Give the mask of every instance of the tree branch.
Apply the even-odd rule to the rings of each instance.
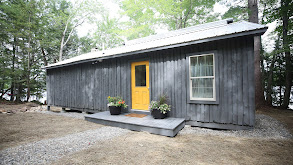
[[[68,36],[68,37],[64,43],[63,46],[65,46],[69,40],[75,28],[79,26],[85,22],[85,20],[90,13],[90,12],[86,14],[82,20],[83,21],[78,22],[80,21],[76,22],[76,23],[72,29],[71,30]],[[65,37],[65,34],[64,35]]]
[[[8,92],[11,88],[9,88],[1,94],[1,98]]]

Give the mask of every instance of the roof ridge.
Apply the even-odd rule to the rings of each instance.
[[[141,44],[151,42],[158,40],[164,39],[171,38],[183,35],[186,35],[191,33],[198,32],[210,29],[214,29],[219,27],[226,26],[226,24],[220,24],[220,25],[209,27],[204,28],[200,29],[196,29],[188,31],[184,33],[175,33],[174,35],[166,36],[168,37],[157,38],[144,41],[146,42],[140,42],[135,44],[131,44],[134,45]]]
[[[179,35],[186,34],[194,32],[202,31],[211,28],[197,29],[200,27],[208,26],[209,24],[211,25],[215,25],[214,28],[220,27],[226,25],[227,25],[227,20],[231,19],[229,18],[226,19],[213,22],[203,23],[205,24],[200,24],[193,26],[180,29],[169,31],[161,34],[157,34],[145,37],[132,40],[128,41],[129,43],[126,44],[127,46],[139,44],[148,42],[153,41],[164,38],[164,37],[160,37],[160,36],[169,35],[168,37],[165,37],[166,38],[174,37]],[[157,37],[153,39],[152,39],[153,37]],[[188,32],[183,32],[186,31]],[[180,33],[181,32],[183,33]],[[144,40],[146,41],[143,41]]]

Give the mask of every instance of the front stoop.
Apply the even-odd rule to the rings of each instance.
[[[104,111],[106,112],[101,112],[85,116],[85,120],[96,123],[109,126],[118,127],[131,130],[138,131],[144,131],[149,132],[153,134],[161,135],[165,136],[172,137],[176,136],[179,131],[184,128],[185,124],[185,119],[181,118],[174,118],[170,117],[163,119],[154,119],[152,116],[148,115],[142,118],[124,116],[128,114],[129,113],[126,113],[118,115],[110,115],[110,111]]]

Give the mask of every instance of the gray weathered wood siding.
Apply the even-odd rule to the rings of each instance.
[[[47,70],[47,79],[48,105],[51,105],[65,107],[73,109],[89,111],[103,111],[107,109],[107,97],[119,95],[125,98],[126,102],[130,104],[130,87],[128,86],[130,81],[130,73],[128,73],[130,67],[126,59],[111,59],[96,63],[87,63],[70,66],[59,68]]]
[[[47,70],[48,105],[52,105],[93,112],[108,110],[106,97],[119,95],[123,97],[131,109],[131,70],[130,66],[131,62],[135,61],[150,60],[150,100],[156,100],[160,94],[164,93],[168,95],[172,109],[170,116],[184,118],[188,121],[193,121],[189,124],[199,125],[206,123],[227,124],[245,126],[254,126],[254,71],[253,40],[253,36],[247,36],[193,45],[151,52],[130,56],[108,59],[95,63],[86,63]],[[207,52],[205,51],[217,50],[218,66],[218,74],[219,104],[201,104],[187,103],[188,98],[187,91],[188,80],[187,59],[188,54],[192,53]],[[206,127],[213,127],[211,124]]]

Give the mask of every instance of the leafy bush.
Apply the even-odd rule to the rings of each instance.
[[[125,100],[121,99],[123,98],[119,96],[113,97],[108,96],[107,101],[108,99],[109,105],[109,106],[113,106],[127,108],[128,105],[126,105]]]
[[[150,106],[149,104],[149,109],[151,110],[156,109],[160,110],[161,113],[165,114],[169,111],[171,111],[171,105],[168,105],[167,102],[167,96],[165,95],[161,95],[159,99],[159,101],[151,101]]]

